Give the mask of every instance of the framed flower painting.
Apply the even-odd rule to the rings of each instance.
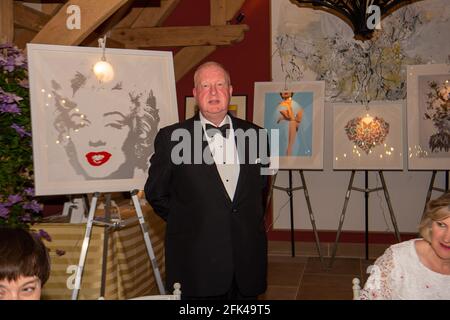
[[[427,65],[418,65],[408,66],[407,71],[407,97],[408,105],[407,109],[408,117],[408,168],[412,170],[446,170],[450,169],[450,65],[446,64],[431,64]]]

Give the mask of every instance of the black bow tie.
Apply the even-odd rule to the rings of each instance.
[[[205,127],[206,127],[206,133],[211,139],[216,133],[220,133],[224,138],[228,138],[228,137],[230,126],[229,124],[225,124],[220,127],[215,127],[214,125],[207,123]]]

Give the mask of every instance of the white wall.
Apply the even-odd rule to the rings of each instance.
[[[332,171],[332,164],[333,138],[332,104],[325,104],[324,159],[324,171],[304,171],[305,178],[316,223],[317,230],[337,230],[351,174],[351,171]],[[432,173],[431,171],[407,171],[407,162],[405,157],[403,171],[383,171],[383,173],[400,232],[416,232],[421,218]],[[369,196],[369,231],[394,231],[384,196],[385,192],[381,191],[371,192]],[[364,193],[353,190],[350,197],[342,230],[365,231],[364,218]],[[284,191],[274,190],[273,201],[273,211],[274,229],[290,229],[290,211],[289,198]],[[296,190],[294,194],[294,229],[312,229],[303,190]],[[369,188],[381,187],[381,182],[377,171],[370,171],[368,176]],[[277,175],[276,186],[288,187],[288,172],[282,171]],[[364,189],[364,171],[357,171],[354,181],[353,186]],[[434,187],[445,188],[445,171],[437,174]],[[293,171],[293,186],[301,186],[301,180],[298,172]],[[406,130],[405,125],[403,129],[404,155],[407,149]],[[441,192],[436,191],[432,193],[432,198],[439,196]],[[404,120],[407,112],[403,110]]]

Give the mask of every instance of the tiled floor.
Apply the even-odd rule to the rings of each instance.
[[[390,245],[370,245],[369,250],[369,260],[365,260],[364,245],[358,244],[353,245],[345,244],[339,245],[337,256],[331,269],[328,268],[329,260],[332,244],[322,244],[323,264],[320,260],[314,243],[296,243],[296,257],[291,257],[291,244],[287,242],[269,242],[268,290],[258,299],[276,300],[352,300],[352,279],[358,277],[364,283],[366,279],[366,268]]]

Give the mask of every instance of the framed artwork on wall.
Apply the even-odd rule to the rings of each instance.
[[[235,117],[245,120],[246,118],[247,95],[236,95],[231,97],[230,102],[228,109],[231,114]],[[185,110],[185,119],[192,118],[198,110],[198,106],[196,104],[195,98],[192,96],[187,96],[185,102],[186,109]]]
[[[275,147],[271,144],[271,156],[278,157],[279,169],[304,169],[319,170],[323,169],[324,95],[324,89],[325,85],[323,81],[291,82],[286,90],[284,82],[256,82],[254,98],[254,122],[268,130],[269,136],[273,135],[270,130],[275,130],[278,134],[278,139],[275,139],[279,146]]]
[[[392,101],[405,99],[407,77],[404,71],[407,65],[446,62],[450,51],[450,42],[446,30],[450,30],[448,0],[409,1],[411,3],[382,18],[382,27],[370,41],[365,43],[355,39],[353,30],[342,18],[323,10],[316,10],[312,7],[300,7],[292,0],[271,0],[271,68],[273,81],[300,81],[326,80],[325,101],[330,102],[350,103],[364,101],[368,93],[373,101],[380,100]],[[329,3],[344,3],[349,1],[334,1]],[[317,1],[307,1],[312,4]],[[363,1],[351,1],[357,3]],[[384,3],[388,1],[378,1]]]
[[[349,104],[339,103],[333,104],[333,169],[338,170],[403,170],[403,123],[402,118],[404,102],[378,102],[374,101],[369,104],[367,109],[363,104]]]
[[[427,65],[416,65],[408,66],[407,71],[407,108],[408,120],[407,124],[408,132],[408,168],[412,170],[450,170],[450,65],[446,64],[429,64]]]
[[[84,47],[27,44],[28,53],[32,123],[34,168],[36,195],[77,194],[97,192],[117,192],[143,189],[147,177],[150,157],[154,150],[153,141],[160,127],[178,122],[178,116],[172,53],[167,52],[139,50],[105,49],[106,60],[113,66],[114,78],[107,82],[98,80],[93,72],[93,67],[102,57],[101,49]]]

